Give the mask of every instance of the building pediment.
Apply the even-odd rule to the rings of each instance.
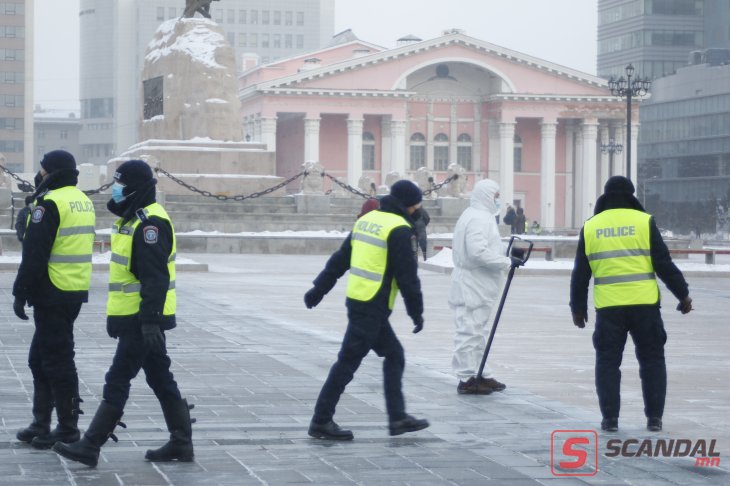
[[[475,97],[487,98],[499,95],[548,96],[604,96],[608,94],[605,80],[598,77],[562,66],[458,33],[452,33],[437,38],[392,49],[360,55],[355,54],[352,58],[251,85],[242,87],[241,96],[263,93],[292,94],[302,92],[313,94],[331,93],[335,96],[356,93],[385,96],[408,96],[439,97],[444,95],[468,98]]]

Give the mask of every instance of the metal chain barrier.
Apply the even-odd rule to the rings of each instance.
[[[357,195],[366,199],[370,199],[374,197],[374,196],[362,192],[356,188],[345,183],[341,181],[335,177],[323,171],[322,171],[320,176],[329,178],[331,181],[353,194]]]
[[[209,191],[199,189],[192,185],[191,185],[176,177],[160,167],[157,167],[153,169],[157,173],[161,173],[171,180],[191,191],[206,197],[214,198],[220,201],[227,201],[231,200],[236,201],[241,201],[260,197],[280,189],[299,178],[308,174],[305,170],[276,185],[264,190],[258,192],[254,192],[248,195],[240,195],[230,196],[218,194],[214,194]]]
[[[424,191],[423,190],[423,195],[426,196],[437,190],[441,189],[442,187],[459,178],[459,174],[453,174],[453,175],[445,179],[445,180],[438,184],[433,184],[432,182],[432,186],[431,188]]]
[[[16,174],[0,164],[0,170],[7,174],[18,182],[18,189],[22,192],[26,193],[30,193],[34,192],[36,188],[33,184],[28,181],[23,179]],[[86,195],[90,195],[95,194],[102,192],[107,189],[113,185],[113,181],[105,184],[96,189],[83,191]]]
[[[113,185],[114,181],[105,184],[96,189],[82,191],[87,195],[97,194],[104,191]]]

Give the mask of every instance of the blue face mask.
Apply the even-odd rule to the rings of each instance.
[[[123,202],[127,197],[123,195],[123,191],[125,186],[115,181],[112,187],[112,198],[114,202],[119,203]]]
[[[495,200],[494,200],[496,209],[498,212],[501,208],[501,200],[499,198],[495,198]]]

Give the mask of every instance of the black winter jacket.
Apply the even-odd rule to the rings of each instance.
[[[25,298],[29,305],[46,307],[66,303],[82,303],[88,301],[88,291],[65,291],[58,288],[51,282],[48,271],[48,263],[58,228],[60,224],[60,216],[56,204],[51,200],[45,200],[44,195],[50,190],[71,186],[76,186],[78,181],[78,172],[74,169],[65,169],[50,173],[36,191],[36,208],[44,208],[38,212],[39,218],[32,217],[25,230],[22,245],[22,258],[13,288],[13,295],[20,298]]]
[[[378,316],[388,316],[391,312],[388,307],[388,300],[391,289],[391,280],[395,278],[405,303],[407,313],[414,321],[421,320],[423,312],[423,300],[419,278],[417,272],[418,267],[416,239],[414,229],[407,227],[398,227],[391,232],[388,238],[388,254],[383,284],[377,294],[368,303],[347,298],[346,305],[351,309],[367,314]],[[339,248],[329,259],[324,269],[313,282],[316,287],[326,294],[334,287],[338,279],[350,268],[351,252],[351,233]],[[402,204],[396,199],[390,196],[384,196],[380,202],[380,211],[392,213],[402,216],[412,225],[413,223]]]
[[[688,285],[683,275],[673,262],[668,249],[655,222],[653,216],[650,220],[650,253],[654,270],[656,274],[678,300],[682,300],[689,295]],[[588,286],[592,273],[587,256],[585,254],[585,245],[583,229],[581,229],[573,270],[571,275],[570,296],[570,308],[573,313],[581,312],[587,315]],[[603,194],[597,201],[596,208],[596,214],[605,210],[623,208],[644,211],[637,199],[630,194],[618,193]],[[654,305],[660,305],[659,301]]]
[[[107,332],[112,338],[126,332],[133,332],[140,327],[142,322],[157,323],[164,331],[176,327],[175,315],[167,316],[162,315],[170,278],[167,263],[172,250],[173,230],[168,222],[158,217],[150,217],[141,222],[134,231],[132,246],[131,271],[141,283],[141,301],[139,313],[131,316],[107,316]],[[122,207],[110,202],[108,206],[114,213],[130,220],[138,218],[136,210],[147,206],[155,202],[154,186],[149,190],[141,192],[137,198]],[[148,236],[157,234],[154,238]]]

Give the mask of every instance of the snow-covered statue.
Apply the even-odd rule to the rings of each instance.
[[[419,188],[423,191],[431,189],[433,185],[433,178],[431,172],[425,167],[420,167],[415,174],[415,181]],[[431,199],[437,198],[436,190],[434,191],[424,196],[425,197]]]
[[[385,185],[389,187],[390,187],[396,182],[402,178],[400,174],[396,171],[392,171],[387,174],[385,180]]]
[[[464,197],[466,192],[466,170],[457,163],[453,163],[448,166],[447,179],[455,175],[459,177],[451,182],[445,187],[448,196],[455,197]]]
[[[302,192],[305,194],[319,194],[323,193],[323,189],[324,183],[322,175],[324,168],[319,162],[313,161],[308,161],[301,165],[306,173],[302,181]]]
[[[212,1],[220,1],[218,0],[186,0],[186,4],[184,12],[182,17],[190,18],[194,17],[196,12],[200,13],[203,16],[210,19],[210,5]]]
[[[373,196],[377,194],[377,189],[374,181],[372,177],[366,175],[362,175],[358,182],[358,189],[362,192],[369,195]]]

